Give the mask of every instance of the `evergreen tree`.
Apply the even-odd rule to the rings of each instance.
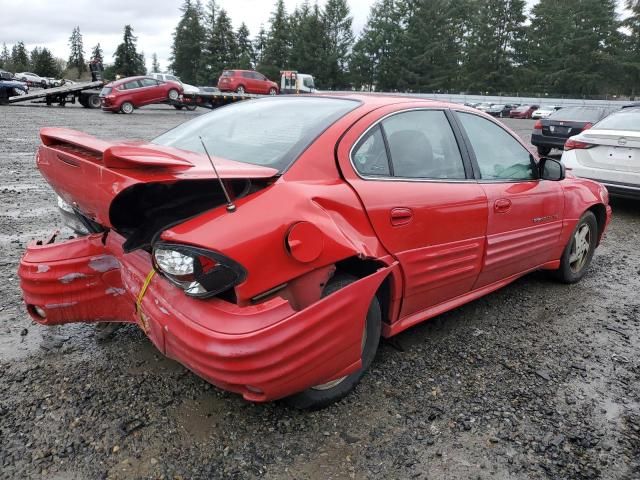
[[[158,60],[157,54],[153,52],[152,57],[152,67],[151,69],[152,73],[159,73],[160,71],[160,66]]]
[[[466,33],[468,30],[469,2],[457,0],[433,0],[428,2],[419,0],[408,0],[406,6],[407,26],[403,64],[400,75],[406,79],[409,89],[413,91],[441,91],[455,89],[460,86],[461,66],[463,62]]]
[[[528,47],[526,67],[530,89],[536,92],[544,92],[558,94],[577,94],[590,95],[608,92],[619,80],[621,64],[618,57],[620,50],[619,22],[615,10],[616,4],[615,0],[564,0],[560,2],[553,0],[541,0],[532,9],[531,23],[528,29]]]
[[[359,87],[370,88],[375,85],[375,90],[394,90],[406,88],[408,82],[399,75],[403,61],[402,57],[406,47],[405,43],[406,39],[404,28],[406,23],[405,11],[402,4],[395,0],[378,0],[372,7],[366,24],[354,48],[351,64],[354,84]]]
[[[326,86],[331,89],[344,88],[348,83],[348,65],[349,55],[354,42],[354,37],[352,29],[352,19],[348,5],[346,0],[328,0],[324,8],[322,19],[324,26],[326,43],[324,43],[326,50],[323,68]]]
[[[266,75],[271,78],[275,78],[279,77],[279,71],[289,67],[289,58],[291,47],[291,35],[289,21],[283,0],[276,0],[275,9],[272,13],[270,20],[270,28],[268,33],[262,61],[259,69]]]
[[[212,30],[208,36],[207,42],[210,46],[207,50],[206,64],[210,81],[216,81],[224,69],[233,67],[238,58],[238,47],[236,41],[236,37],[229,17],[224,9],[215,12],[215,23]]]
[[[50,50],[46,48],[40,48],[36,47],[32,50],[31,57],[31,67],[34,73],[44,77],[52,77],[57,78],[61,76],[61,72],[55,59]]]
[[[471,4],[471,21],[464,68],[465,73],[464,84],[465,90],[494,92],[507,91],[514,87],[513,74],[513,67],[514,45],[521,34],[526,17],[524,12],[525,0],[473,0]]]
[[[240,26],[236,34],[237,54],[237,61],[235,62],[237,67],[243,69],[251,69],[254,56],[253,45],[250,39],[250,33],[244,21]]]
[[[253,51],[254,55],[253,60],[253,64],[257,66],[263,64],[264,56],[264,51],[267,41],[267,35],[263,25],[261,25],[260,29],[258,34],[254,40],[253,45]]]
[[[624,24],[628,33],[622,38],[623,44],[621,49],[624,53],[623,58],[624,77],[623,81],[624,83],[623,87],[626,92],[634,97],[640,94],[640,0],[633,1],[628,0],[627,6],[630,10],[630,15],[625,19]]]
[[[28,53],[24,44],[21,40],[20,42],[12,46],[11,57],[11,63],[13,70],[17,73],[27,71],[30,69],[30,65]]]
[[[97,44],[93,47],[91,56],[91,60],[94,60],[100,63],[104,63],[103,52],[103,51],[99,42],[98,44]]]
[[[69,39],[70,55],[67,63],[69,68],[73,68],[77,69],[77,78],[81,77],[82,73],[86,71],[87,67],[85,62],[84,55],[83,41],[79,26],[76,26],[73,30],[70,38]]]
[[[197,83],[202,74],[202,56],[203,45],[205,38],[205,32],[201,23],[202,9],[201,5],[199,1],[186,0],[181,8],[182,16],[173,35],[172,60],[170,68],[186,83]]]
[[[123,42],[117,48],[114,54],[114,69],[115,73],[125,77],[138,75],[142,75],[146,73],[146,69],[144,61],[144,55],[137,52],[136,43],[137,39],[133,34],[133,28],[129,25],[125,25],[124,29]]]
[[[0,68],[2,68],[8,70],[12,70],[11,59],[7,45],[3,41],[2,49],[0,53]]]
[[[289,20],[291,47],[289,58],[289,64],[298,71],[313,75],[316,81],[316,85],[323,88],[329,85],[328,76],[325,68],[328,63],[326,58],[328,41],[322,15],[317,3],[311,8],[306,0],[301,6],[294,11]]]

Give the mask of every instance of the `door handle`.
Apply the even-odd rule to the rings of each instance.
[[[494,206],[494,211],[497,213],[505,213],[510,210],[512,204],[511,200],[507,199],[499,199],[495,201]]]
[[[396,226],[406,225],[406,224],[410,223],[413,217],[413,213],[411,209],[402,207],[398,207],[392,209],[390,213],[391,225]]]

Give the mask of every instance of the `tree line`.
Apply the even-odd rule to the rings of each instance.
[[[307,1],[288,14],[282,0],[276,0],[267,31],[263,27],[249,43],[249,31],[244,23],[234,32],[228,14],[212,0],[203,8],[199,0],[184,0],[180,21],[174,33],[171,67],[187,82],[213,84],[224,68],[255,68],[271,78],[277,78],[280,70],[293,69],[314,75],[319,88],[393,91],[584,95],[637,95],[640,87],[640,1],[626,0],[627,16],[622,20],[616,11],[616,0],[539,0],[527,15],[525,0],[377,0],[371,7],[367,22],[357,38],[353,35],[350,11],[346,0],[328,0],[322,8]]]
[[[214,85],[223,69],[256,69],[275,80],[281,70],[291,69],[314,75],[318,88],[393,91],[506,94],[597,95],[638,95],[640,86],[640,0],[625,0],[625,17],[621,19],[616,11],[616,0],[539,0],[527,14],[525,0],[377,0],[372,4],[366,24],[357,37],[353,34],[351,14],[347,0],[327,0],[322,7],[307,0],[288,13],[282,0],[276,0],[267,26],[253,36],[244,22],[235,30],[228,13],[213,0],[203,6],[201,0],[184,0],[179,21],[173,34],[169,68],[186,82],[201,85]],[[70,56],[67,62],[55,57],[46,47],[36,47],[30,53],[20,41],[9,49],[5,43],[0,50],[0,67],[16,72],[31,70],[43,76],[59,76],[71,70],[80,78],[87,68],[80,27],[75,27],[69,40]],[[132,26],[126,25],[121,43],[105,71],[105,79],[146,73],[144,53],[138,52]],[[92,49],[90,58],[104,59],[99,43]],[[159,71],[160,67],[156,54],[152,55],[152,71]]]

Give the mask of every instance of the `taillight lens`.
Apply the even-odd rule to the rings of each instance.
[[[154,248],[153,257],[155,268],[171,282],[184,290],[185,294],[199,298],[207,298],[230,289],[242,282],[246,277],[246,271],[242,266],[233,260],[217,252],[185,245],[157,243]]]
[[[588,149],[593,147],[596,145],[588,143],[575,140],[571,138],[570,138],[565,142],[564,149],[566,151],[574,149]]]
[[[594,125],[591,123],[586,123],[583,128],[582,130],[584,131],[585,130],[589,129]]]
[[[533,128],[536,129],[541,130],[543,128],[541,120],[537,120],[535,123]]]

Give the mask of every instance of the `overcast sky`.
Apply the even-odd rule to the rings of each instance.
[[[9,46],[22,40],[30,50],[36,46],[43,46],[51,49],[55,56],[67,59],[69,54],[68,40],[73,28],[78,24],[83,36],[86,58],[89,59],[91,48],[100,41],[106,62],[112,62],[115,49],[122,39],[122,32],[125,24],[131,24],[138,39],[138,50],[145,53],[148,67],[150,67],[152,54],[157,53],[162,70],[167,68],[173,32],[180,17],[179,9],[184,0],[156,0],[150,1],[129,0],[0,0],[0,43],[4,42]],[[258,33],[261,23],[266,29],[275,0],[217,0],[218,5],[227,10],[236,29],[243,20],[248,26],[252,36]],[[348,0],[353,18],[354,33],[358,33],[366,22],[372,0]],[[303,0],[285,0],[286,10],[290,12]],[[327,0],[317,0],[321,7]],[[526,0],[530,6],[536,0]]]

